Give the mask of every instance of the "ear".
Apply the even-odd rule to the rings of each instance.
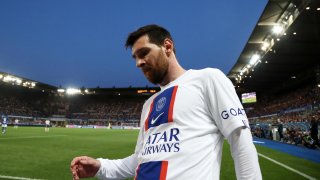
[[[164,40],[164,45],[163,45],[165,49],[165,54],[166,52],[167,56],[171,56],[169,55],[173,52],[173,48],[174,46],[173,41],[167,38]]]

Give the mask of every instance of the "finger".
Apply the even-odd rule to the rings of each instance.
[[[76,171],[77,170],[73,171],[72,170],[73,180],[79,180],[79,177]]]
[[[84,159],[87,159],[87,156],[78,156],[80,157],[75,157],[71,162],[71,166],[73,166],[78,163],[80,163],[78,162]]]
[[[70,167],[70,170],[72,173],[77,171],[78,167],[78,165],[73,165],[75,166]]]
[[[75,166],[73,165],[77,164],[78,160],[79,162],[80,157],[75,157],[71,162],[70,166]]]

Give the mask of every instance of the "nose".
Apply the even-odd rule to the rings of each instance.
[[[145,62],[145,60],[143,59],[136,59],[136,67],[140,68],[144,66]]]

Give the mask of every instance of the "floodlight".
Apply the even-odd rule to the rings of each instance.
[[[65,89],[58,89],[57,91],[60,93],[64,93],[65,91]]]
[[[277,26],[274,26],[272,30],[274,34],[279,34],[285,29],[281,26],[279,25],[275,25]]]
[[[269,48],[270,44],[271,43],[265,42],[264,42],[261,48],[264,52],[265,51]]]
[[[79,94],[81,93],[81,90],[79,89],[72,88],[68,88],[66,91],[66,93],[70,95]]]
[[[16,81],[16,82],[19,86],[22,82],[22,80],[17,78]]]
[[[249,63],[251,64],[249,65],[253,65],[259,60],[260,56],[257,54],[254,54],[251,58]]]
[[[12,80],[13,78],[9,75],[8,75],[4,77],[3,80],[5,82],[13,81]]]

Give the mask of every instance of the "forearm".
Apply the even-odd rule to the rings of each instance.
[[[100,161],[101,165],[99,170],[96,174],[95,177],[102,180],[106,180],[123,179],[133,177],[135,174],[135,170],[138,164],[138,162],[136,154],[134,154],[130,156],[123,159],[113,160],[104,159],[100,158],[98,160]]]
[[[231,151],[235,166],[236,174],[238,180],[258,180],[262,179],[257,153],[256,149],[252,141],[252,137],[249,129],[238,128],[232,132],[228,138],[228,141],[231,147]]]

